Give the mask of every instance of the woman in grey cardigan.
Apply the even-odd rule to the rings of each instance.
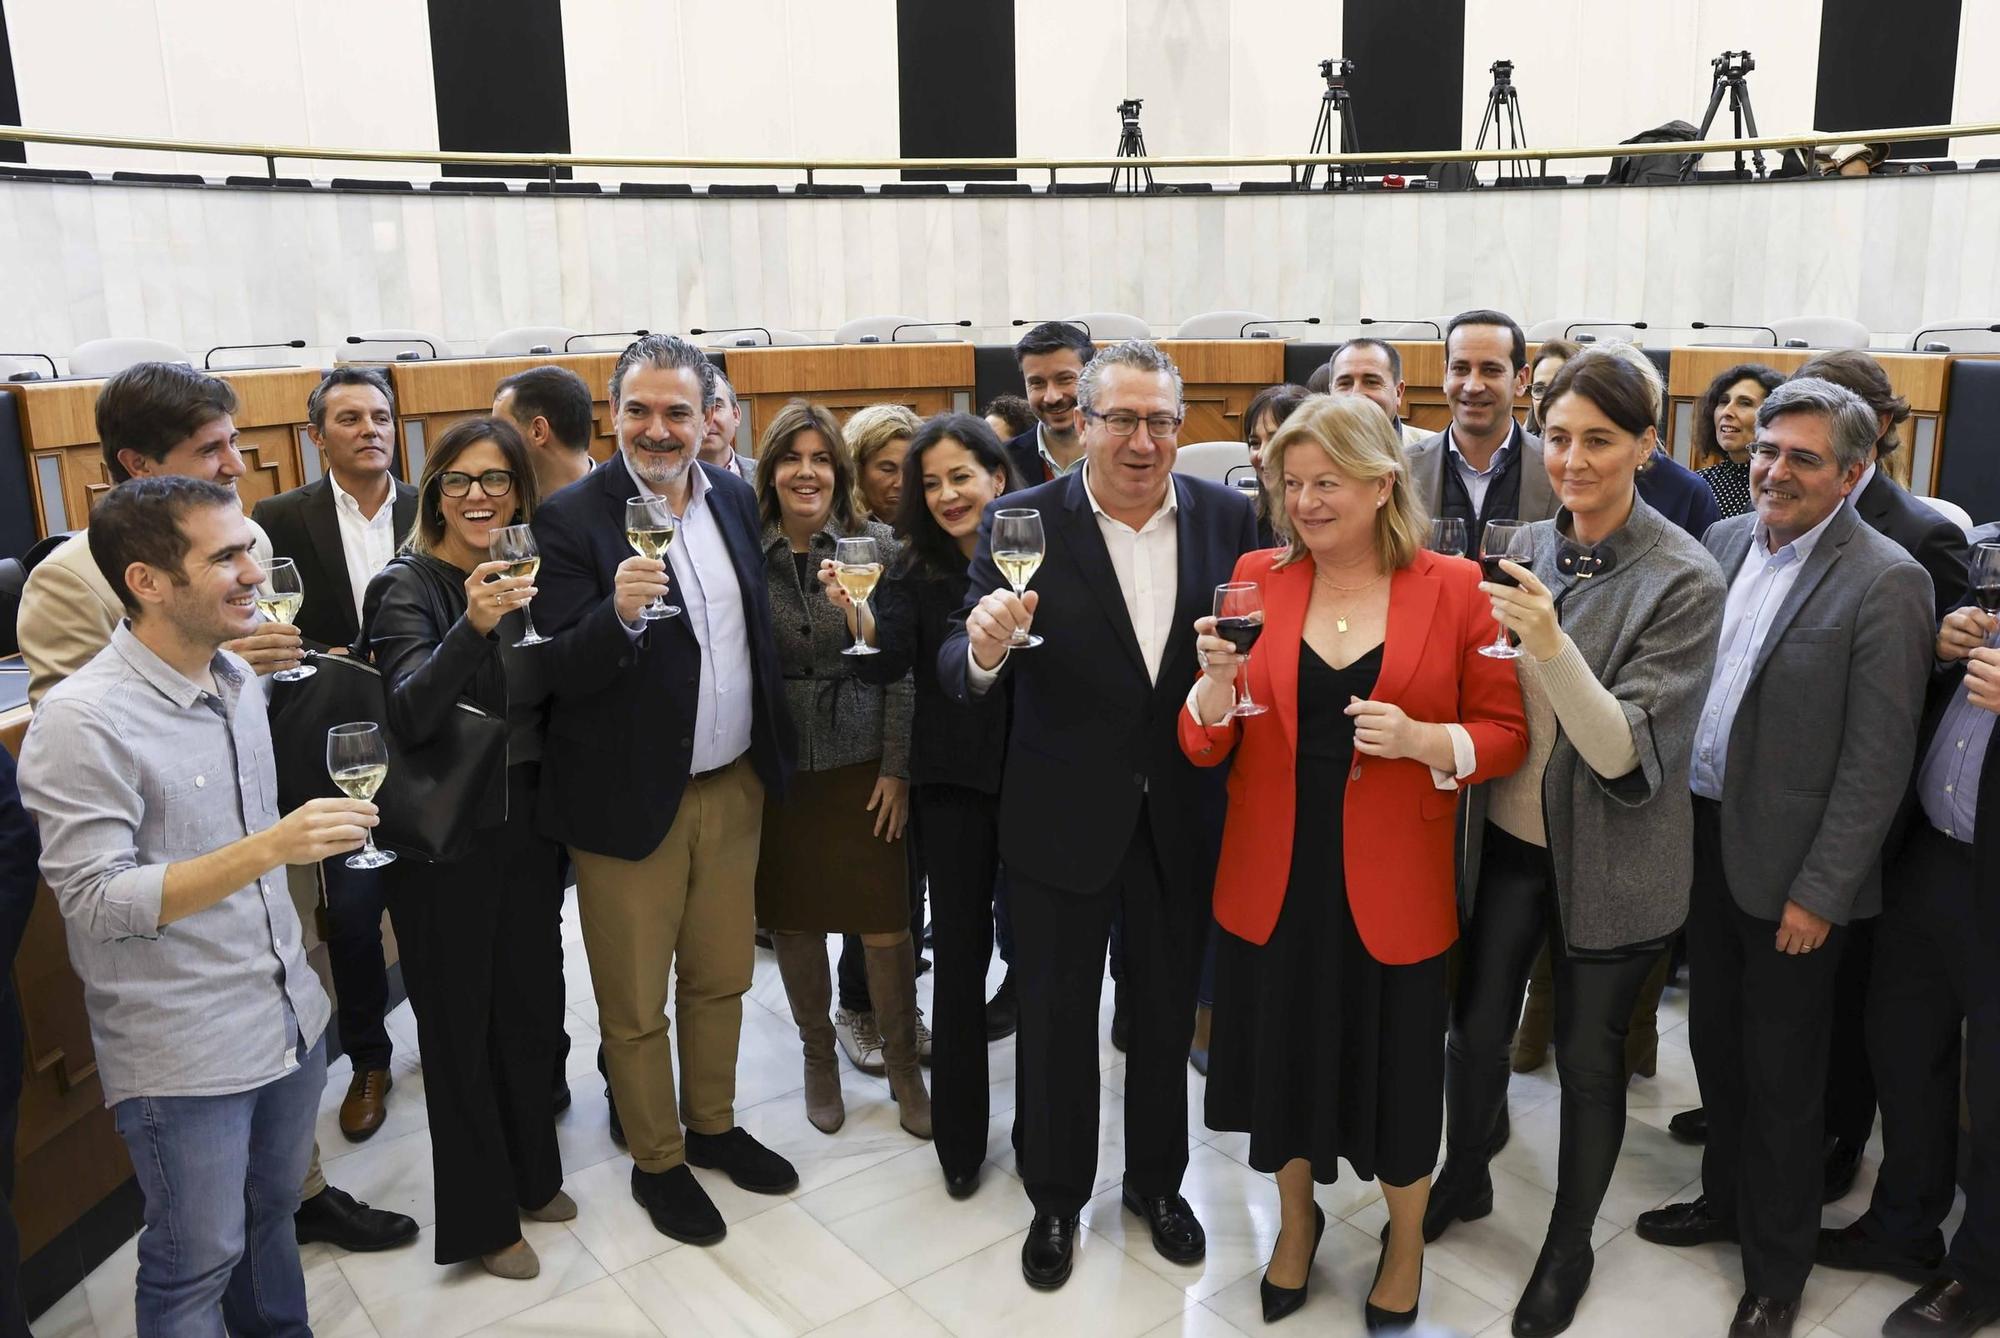
[[[842,651],[854,643],[843,614],[821,595],[817,572],[842,537],[873,537],[885,567],[900,551],[888,527],[857,516],[853,464],[836,419],[823,407],[796,399],[775,415],[761,441],[755,482],[762,517],[766,574],[787,703],[798,736],[798,769],[787,797],[766,803],[756,882],[757,918],[771,936],[804,1049],[805,1101],[809,1120],[824,1133],[835,1132],[845,1120],[832,1023],[827,933],[860,934],[886,1066],[904,1129],[929,1139],[931,1120],[916,1038],[915,955],[910,942],[907,862],[901,843],[908,810],[908,753],[915,694],[908,676],[886,688],[863,683]]]
[[[1485,584],[1497,619],[1521,641],[1518,669],[1530,728],[1529,756],[1515,774],[1492,783],[1447,1052],[1447,1157],[1433,1188],[1424,1226],[1427,1240],[1492,1210],[1493,1187],[1487,1164],[1509,1077],[1508,1044],[1531,960],[1546,931],[1554,951],[1557,1062],[1562,1085],[1558,1188],[1546,1242],[1514,1316],[1513,1333],[1528,1338],[1567,1329],[1592,1273],[1589,1232],[1618,1156],[1626,1119],[1624,1041],[1632,1006],[1662,945],[1686,920],[1692,868],[1692,811],[1688,787],[1689,759],[1726,591],[1721,574],[1702,546],[1651,509],[1636,493],[1635,475],[1657,440],[1648,388],[1638,373],[1615,356],[1593,351],[1566,364],[1543,399],[1544,458],[1563,512],[1534,526],[1533,565],[1505,564],[1520,585]]]

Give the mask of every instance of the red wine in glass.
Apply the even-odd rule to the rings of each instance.
[[[1497,554],[1483,554],[1479,560],[1482,571],[1482,579],[1488,582],[1510,587],[1518,587],[1520,583],[1516,577],[1502,569],[1501,562],[1510,558],[1510,554],[1504,552]]]
[[[1268,707],[1253,701],[1249,690],[1248,675],[1250,649],[1261,634],[1264,618],[1261,586],[1253,582],[1232,582],[1217,586],[1214,593],[1216,635],[1228,640],[1243,660],[1238,670],[1241,694],[1231,711],[1231,716],[1246,717],[1267,713]]]
[[[1260,618],[1242,615],[1217,618],[1216,635],[1230,642],[1238,654],[1247,656],[1260,636],[1263,624]]]
[[[1973,587],[1972,593],[1974,601],[1981,610],[1990,614],[2000,614],[2000,581]]]

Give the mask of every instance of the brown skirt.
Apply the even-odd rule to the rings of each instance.
[[[766,799],[756,881],[757,920],[763,928],[781,932],[885,934],[907,929],[910,917],[905,835],[892,844],[873,835],[877,815],[866,808],[881,769],[878,760],[825,771],[796,773],[784,800]]]

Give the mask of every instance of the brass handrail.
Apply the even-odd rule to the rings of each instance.
[[[262,158],[274,169],[278,159],[435,164],[489,164],[523,168],[600,167],[824,172],[829,171],[884,171],[1107,170],[1133,166],[1137,159],[1112,157],[1040,158],[877,158],[855,159],[666,157],[620,155],[363,149],[329,146],[282,145],[119,136],[0,126],[0,141]],[[2000,135],[2000,122],[1863,130],[1819,131],[1793,135],[1667,143],[1572,146],[1531,146],[1477,150],[1414,149],[1346,154],[1150,155],[1141,161],[1153,168],[1287,167],[1466,162],[1536,161],[1629,156],[1706,154],[1759,150],[1809,149],[1822,145]]]

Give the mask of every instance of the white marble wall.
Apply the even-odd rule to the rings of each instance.
[[[1128,310],[1166,333],[1188,315],[1224,307],[1323,317],[1322,337],[1350,328],[1361,315],[1432,316],[1477,304],[1504,307],[1527,321],[1554,315],[1648,319],[1654,343],[1684,339],[1693,319],[1756,321],[1803,313],[1859,318],[1887,345],[1933,318],[1960,315],[2000,318],[2000,174],[1467,195],[743,200],[269,193],[18,181],[0,183],[0,311],[0,350],[46,350],[60,357],[85,339],[143,333],[198,351],[211,344],[304,337],[321,359],[359,328],[437,329],[468,353],[499,328],[544,323],[587,330],[764,324],[825,333],[850,316],[888,312],[973,321],[976,340],[1007,341],[1010,318],[1092,310]]]

